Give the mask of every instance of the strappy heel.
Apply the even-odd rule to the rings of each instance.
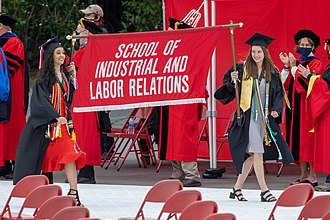
[[[269,190],[265,190],[267,191],[261,192],[260,197],[261,195],[261,202],[273,202],[278,200],[271,194]]]
[[[241,189],[237,189],[233,188],[233,192],[230,192],[230,194],[229,198],[234,199],[235,199],[235,196],[238,200],[239,201],[249,201],[243,197],[242,191]]]
[[[70,189],[67,195],[74,196],[76,200],[77,204],[77,206],[83,206],[80,201],[78,193],[78,190],[74,189]]]

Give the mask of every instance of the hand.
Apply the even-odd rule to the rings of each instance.
[[[279,115],[277,111],[271,111],[271,115],[274,119],[275,118],[279,117]]]
[[[76,69],[74,65],[74,62],[71,62],[67,67],[67,71],[69,72],[72,77],[76,78]]]
[[[301,75],[305,77],[306,78],[311,74],[309,66],[307,64],[307,68],[300,64],[298,66],[298,70],[300,71]]]
[[[296,59],[294,55],[290,52],[289,54],[289,58],[290,66],[292,67],[296,66]]]
[[[66,124],[67,123],[67,119],[64,117],[60,116],[59,118],[56,118],[59,124]]]
[[[279,54],[280,59],[285,66],[289,66],[290,65],[289,60],[289,58],[287,54],[282,52]]]
[[[231,77],[232,81],[235,81],[233,80],[238,79],[238,71],[235,71],[231,72]]]

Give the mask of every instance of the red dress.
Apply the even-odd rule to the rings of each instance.
[[[44,160],[42,168],[43,172],[47,172],[60,171],[64,169],[64,165],[74,162],[76,163],[76,169],[78,170],[82,168],[86,163],[86,156],[84,152],[82,152],[76,143],[75,138],[75,134],[73,133],[70,134],[68,130],[68,126],[70,126],[70,122],[67,124],[61,125],[57,127],[53,124],[51,125],[49,135],[51,140],[54,140],[49,143]],[[63,117],[67,118],[67,114],[65,102],[59,85],[57,82],[53,88],[53,94],[54,106]],[[68,89],[68,88],[65,82],[64,87],[66,94]]]

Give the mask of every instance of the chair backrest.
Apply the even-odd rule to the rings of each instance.
[[[40,186],[49,184],[49,181],[47,177],[43,175],[31,175],[23,178],[14,186],[8,198],[3,210],[0,215],[0,220],[8,211],[8,215],[11,216],[11,211],[9,205],[12,198],[26,198],[31,191]]]
[[[218,209],[218,208],[217,204],[213,201],[196,201],[191,204],[184,209],[179,219],[180,220],[199,220],[203,219],[208,216],[214,213],[217,213]]]
[[[56,185],[43,185],[45,186],[40,186],[31,191],[28,195],[23,203],[17,217],[18,220],[21,216],[25,208],[30,208],[35,209],[35,215],[42,205],[44,203],[49,199],[55,196],[61,196],[62,194],[62,190],[60,186]]]
[[[59,211],[65,207],[76,206],[76,201],[74,197],[70,196],[54,196],[42,204],[39,210],[36,214],[35,216],[35,220],[50,219]]]
[[[298,184],[292,185],[286,188],[281,194],[275,204],[269,216],[268,220],[274,219],[274,213],[276,209],[278,206],[287,207],[297,207],[305,205],[309,200],[313,198],[314,193],[314,189],[310,184],[304,183],[300,183],[302,184]]]
[[[329,210],[330,212],[330,195],[320,195],[322,196],[317,196],[313,198],[308,202],[306,204],[301,211],[299,216],[298,219],[299,220],[311,218],[322,218],[322,216],[326,214]]]
[[[165,203],[158,217],[159,220],[160,220],[164,212],[165,213],[169,213],[169,217],[166,219],[170,219],[174,216],[177,220],[176,214],[180,213],[189,205],[196,201],[200,201],[202,199],[202,195],[199,191],[195,190],[183,190],[176,192],[170,197],[168,199]]]
[[[214,213],[216,214],[212,214],[206,217],[204,220],[236,220],[236,216],[234,214],[230,213]]]
[[[137,219],[140,217],[144,218],[144,216],[143,209],[146,202],[163,203],[165,203],[170,196],[174,194],[174,193],[183,189],[183,187],[182,183],[178,180],[174,180],[170,179],[172,180],[162,180],[153,185],[151,189],[148,192],[143,201],[135,218]]]
[[[322,220],[330,220],[330,211],[328,211],[324,216],[323,214]]]
[[[51,219],[52,220],[77,220],[83,218],[89,218],[90,214],[89,210],[85,207],[79,206],[73,206],[69,207],[66,207],[57,212]]]

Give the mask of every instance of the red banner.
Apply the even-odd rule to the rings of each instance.
[[[208,71],[210,65],[212,53],[215,47],[219,34],[219,27],[209,27],[207,28],[200,28],[180,30],[122,34],[98,35],[89,35],[88,41],[78,74],[78,88],[75,94],[75,102],[74,111],[79,112],[123,109],[142,107],[181,104],[198,103],[205,102],[205,90]]]

